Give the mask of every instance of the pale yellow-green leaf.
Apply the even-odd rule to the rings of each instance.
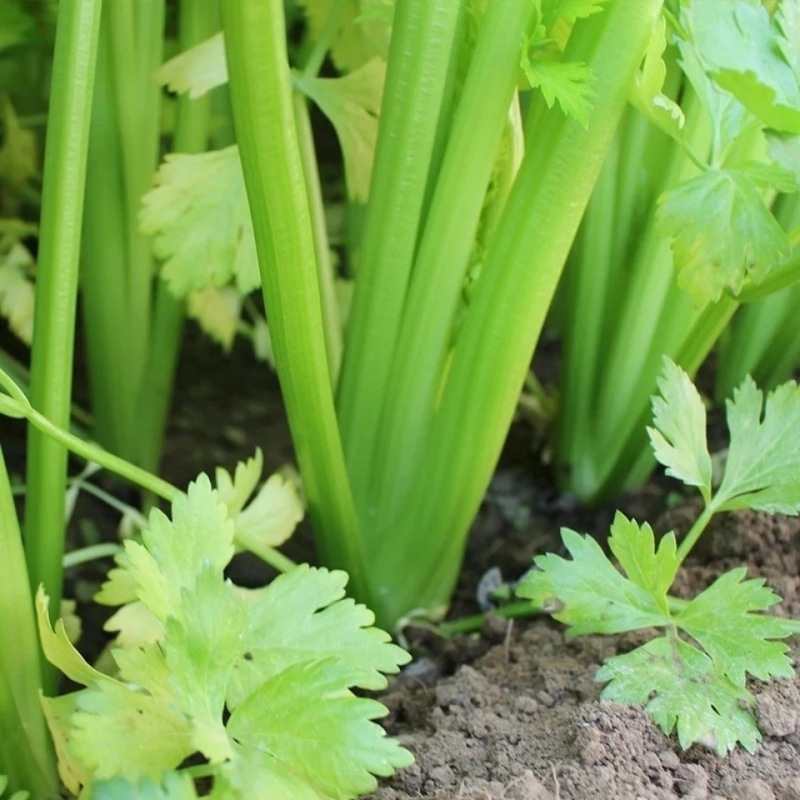
[[[200,290],[210,286],[223,286],[233,281],[240,292],[245,295],[260,285],[260,279],[253,232],[238,149],[231,147],[199,154],[169,154],[155,176],[156,187],[144,195],[140,215],[140,227],[143,234],[153,237],[153,246],[156,257],[164,262],[161,273],[173,294],[183,298],[192,290]]]
[[[215,473],[215,482],[220,498],[227,508],[229,518],[235,518],[241,511],[257,486],[263,470],[263,453],[259,447],[253,456],[245,462],[239,462],[232,475],[222,467],[217,467]]]
[[[114,643],[118,647],[128,648],[137,647],[159,641],[163,638],[164,630],[163,624],[142,601],[134,601],[124,605],[105,622],[104,630],[118,633]]]
[[[7,94],[0,92],[0,119],[4,127],[3,145],[0,149],[0,178],[4,184],[17,188],[24,186],[27,182],[38,174],[36,139],[32,132],[21,127],[15,111]]]
[[[191,99],[199,98],[212,89],[227,83],[228,77],[223,34],[220,32],[171,59],[153,72],[153,78],[156,83],[167,86],[170,90],[179,93],[187,93]]]
[[[47,660],[73,681],[85,685],[92,685],[99,682],[109,680],[106,676],[93,668],[87,663],[74,647],[68,638],[63,621],[58,620],[54,629],[51,625],[48,613],[48,599],[42,588],[37,591],[36,600],[36,609],[40,640],[44,654]]]
[[[68,639],[72,644],[76,644],[81,637],[82,629],[82,622],[76,611],[77,609],[77,604],[75,600],[62,598],[60,613]]]
[[[235,519],[236,540],[242,544],[255,541],[263,545],[277,547],[284,543],[292,534],[304,515],[304,506],[295,482],[275,473],[267,481],[248,505]]]
[[[319,78],[309,79],[302,77],[297,78],[298,87],[315,102],[332,123],[337,133],[343,153],[348,194],[353,201],[366,202],[368,196],[378,128],[378,120],[385,75],[385,61],[375,58],[342,78]]]
[[[187,309],[188,315],[196,320],[204,332],[221,345],[226,351],[230,350],[236,335],[241,314],[242,296],[233,286],[217,287],[211,285],[201,290],[194,290],[189,293],[187,301]]]
[[[62,782],[72,795],[77,795],[81,786],[91,782],[91,772],[70,750],[71,719],[76,709],[76,702],[77,692],[53,698],[40,697],[42,707],[53,742],[58,762],[58,773]]]
[[[33,258],[25,246],[17,241],[0,259],[0,314],[7,319],[11,330],[26,344],[31,345],[33,333],[35,294],[35,285],[28,275],[34,264]]]

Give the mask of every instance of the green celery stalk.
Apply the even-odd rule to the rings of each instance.
[[[41,679],[37,630],[20,530],[4,458],[0,449],[0,550],[4,555],[5,572],[0,587],[0,649],[4,654],[0,661],[0,773],[8,777],[10,791],[26,790],[37,798],[58,797],[58,785],[54,756],[39,698]]]
[[[336,417],[326,348],[311,218],[294,115],[292,81],[286,53],[283,3],[279,0],[257,3],[246,0],[227,0],[222,6],[233,114],[253,221],[264,295],[277,369],[312,520],[326,563],[349,568],[354,594],[366,597],[367,579],[357,522]]]
[[[66,0],[59,5],[45,159],[36,296],[36,313],[31,370],[31,402],[61,429],[69,425],[78,267],[91,105],[101,7],[101,0]],[[67,450],[29,426],[25,531],[25,542],[31,586],[34,590],[42,583],[50,599],[52,613],[58,613],[61,597]]]
[[[383,534],[371,560],[380,604],[375,611],[384,625],[416,608],[443,609],[454,585],[468,529],[487,486],[507,432],[531,358],[565,260],[624,107],[627,89],[638,65],[661,5],[657,0],[631,0],[606,7],[604,12],[576,23],[564,58],[590,64],[596,96],[587,129],[557,110],[546,110],[540,97],[530,108],[526,130],[529,146],[495,235],[454,350],[453,360],[424,456],[402,506],[406,510],[401,519],[392,519],[393,506],[378,521]]]
[[[522,37],[532,11],[528,0],[511,0],[488,7],[452,123],[433,195],[425,220],[403,308],[403,314],[389,376],[390,393],[385,399],[383,416],[370,462],[374,489],[369,496],[378,506],[399,501],[412,480],[414,469],[420,460],[435,411],[437,396],[443,381],[457,307],[488,184],[517,85]]]
[[[366,498],[372,477],[373,457],[380,446],[379,424],[384,399],[390,397],[390,370],[421,227],[422,213],[430,187],[444,109],[450,82],[455,39],[464,5],[464,0],[397,0],[395,12],[369,203],[366,212],[356,284],[337,399],[343,441],[355,498]],[[372,508],[363,509],[361,518],[372,518]]]

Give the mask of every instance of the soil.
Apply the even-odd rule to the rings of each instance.
[[[674,738],[667,738],[640,709],[603,702],[594,675],[606,657],[637,645],[636,637],[596,636],[568,639],[560,625],[545,617],[507,621],[490,614],[479,633],[447,638],[425,629],[403,631],[415,658],[379,697],[389,710],[385,727],[415,753],[416,763],[382,784],[371,800],[418,798],[501,800],[581,800],[585,798],[652,800],[723,798],[734,800],[800,800],[800,680],[752,683],[763,741],[754,756],[740,749],[724,759],[698,745],[683,753]],[[182,358],[163,474],[179,486],[219,464],[230,468],[261,446],[270,471],[291,460],[291,446],[275,377],[241,345],[225,360],[214,346],[190,329]],[[562,525],[603,537],[615,509],[581,510],[551,487],[531,445],[532,429],[517,424],[473,530],[465,567],[453,607],[454,618],[477,612],[476,590],[486,570],[499,567],[505,580],[518,580],[537,553],[560,550],[558,531]],[[704,547],[681,571],[677,593],[694,595],[729,568],[746,564],[750,576],[762,576],[785,600],[775,612],[800,618],[800,523],[796,518],[772,517],[745,512],[724,516],[705,533]],[[685,530],[698,511],[691,500],[673,494],[676,485],[657,476],[645,489],[622,497],[616,506],[630,516],[651,521],[656,531]],[[271,575],[255,561],[237,565],[237,582],[262,583]],[[309,533],[306,528],[290,542],[289,554],[304,561],[315,559]],[[72,585],[88,599],[95,581],[83,574]],[[800,654],[800,642],[791,644],[794,662]],[[97,516],[84,508],[79,515]]]

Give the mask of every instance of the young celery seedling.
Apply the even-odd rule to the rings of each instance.
[[[595,540],[564,528],[562,537],[571,559],[549,554],[535,558],[535,566],[516,591],[542,609],[554,610],[554,618],[568,625],[568,634],[616,633],[653,628],[663,632],[631,652],[609,658],[595,677],[606,684],[602,698],[643,706],[667,735],[676,730],[682,748],[701,741],[725,755],[739,743],[752,753],[761,736],[750,710],[754,700],[746,684],[748,675],[763,681],[776,677],[793,677],[794,671],[782,639],[800,632],[800,622],[762,614],[781,599],[758,579],[746,579],[744,567],[725,573],[697,597],[685,602],[668,595],[678,570],[715,513],[742,509],[791,514],[800,513],[800,389],[794,381],[781,385],[765,398],[750,378],[744,381],[727,405],[730,445],[721,484],[712,487],[712,464],[706,441],[704,404],[686,373],[667,359],[659,383],[661,396],[653,398],[654,424],[648,431],[656,458],[667,468],[667,474],[699,489],[706,507],[679,545],[671,531],[656,544],[652,529],[618,514],[612,525],[609,546],[623,571],[618,570]]]

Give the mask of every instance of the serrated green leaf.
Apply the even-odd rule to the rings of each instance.
[[[247,549],[253,542],[271,547],[278,547],[289,538],[304,515],[304,505],[296,482],[285,476],[278,474],[271,475],[248,504],[248,500],[255,490],[261,477],[263,462],[263,456],[259,448],[254,456],[245,463],[238,463],[233,478],[225,469],[217,468],[215,478],[218,491],[228,510],[228,516],[234,520],[236,544]]]
[[[217,467],[215,471],[215,486],[222,501],[227,507],[229,517],[234,518],[241,512],[260,481],[263,469],[263,453],[259,447],[253,456],[245,462],[238,462],[232,475],[222,467]]]
[[[223,766],[215,781],[210,800],[251,800],[251,798],[269,798],[269,800],[330,800],[330,796],[322,793],[302,777],[286,770],[284,766],[272,756],[253,747],[247,748],[237,747],[234,759]]]
[[[787,63],[791,66],[796,76],[800,75],[800,4],[795,0],[781,0],[776,11],[774,18],[777,28],[780,32],[777,43],[780,50]]]
[[[91,773],[71,751],[70,744],[72,729],[72,717],[76,710],[77,693],[72,693],[53,698],[40,697],[42,707],[53,742],[56,755],[59,777],[66,788],[75,796],[79,794],[81,786],[89,783],[91,779]]]
[[[379,116],[386,68],[384,60],[374,58],[344,77],[338,78],[307,78],[299,75],[295,81],[299,89],[312,99],[333,124],[342,149],[348,194],[351,199],[358,202],[366,202],[368,197],[377,136]]]
[[[676,555],[676,542],[674,534],[670,532],[662,537],[656,549],[653,530],[647,522],[640,526],[637,522],[628,519],[618,511],[611,527],[609,546],[630,580],[645,590],[654,599],[665,616],[669,615],[667,592],[673,582],[680,563]]]
[[[675,618],[675,623],[698,642],[714,661],[719,672],[727,676],[736,686],[745,687],[747,673],[760,680],[766,681],[773,677],[793,678],[795,672],[787,655],[789,648],[784,642],[776,641],[792,634],[794,626],[787,626],[781,618],[753,612],[764,611],[779,602],[780,598],[759,579],[744,580],[746,568],[737,568],[723,575],[687,605]]]
[[[233,281],[240,292],[246,294],[261,285],[253,232],[238,149],[231,147],[199,154],[168,154],[155,176],[156,187],[144,195],[139,218],[141,232],[152,237],[155,255],[164,262],[161,274],[175,295],[182,298],[192,290],[201,290],[210,285],[219,287]]]
[[[747,277],[757,283],[787,256],[790,248],[787,236],[765,205],[756,185],[745,173],[735,170],[709,170],[666,192],[661,198],[657,214],[657,225],[661,234],[670,238],[679,285],[688,291],[697,307],[701,307],[720,298],[726,288],[737,294]]]
[[[125,542],[127,567],[137,586],[137,595],[162,623],[170,616],[180,616],[182,590],[192,587],[197,577],[205,567],[210,566],[222,570],[232,558],[234,527],[227,515],[227,510],[206,475],[202,475],[188,487],[187,494],[180,494],[172,504],[172,520],[156,508],[151,512],[147,526],[142,535],[143,543]]]
[[[386,687],[385,674],[393,673],[411,658],[402,649],[391,643],[388,634],[374,627],[374,614],[349,598],[343,599],[346,573],[301,565],[290,572],[279,576],[268,587],[249,592],[249,612],[252,623],[245,636],[247,657],[238,662],[229,687],[228,704],[230,708],[236,707],[264,681],[292,665],[322,658],[337,657],[347,668],[348,678],[344,685],[376,690]]]
[[[698,486],[707,503],[711,496],[712,464],[707,443],[705,406],[696,388],[685,372],[665,356],[662,373],[658,380],[658,385],[661,395],[652,397],[654,428],[647,429],[656,459],[666,467],[666,474],[676,478],[691,486]]]
[[[322,792],[334,797],[349,797],[372,791],[377,785],[374,775],[389,776],[399,767],[409,765],[413,760],[410,753],[393,740],[387,738],[382,728],[372,721],[387,712],[378,701],[356,697],[342,687],[350,681],[351,668],[339,659],[324,659],[293,664],[269,679],[232,712],[227,728],[233,737],[271,755],[290,772],[299,775]]]
[[[692,33],[692,37],[706,68],[720,86],[731,93],[747,108],[769,127],[779,131],[800,134],[800,84],[796,53],[791,55],[794,43],[787,39],[779,26],[778,17],[773,22],[763,5],[745,0],[705,0],[691,3],[683,12],[682,18]],[[786,16],[790,23],[795,18]]]
[[[598,682],[609,682],[601,694],[601,698],[627,704],[642,705],[667,736],[676,728],[680,745],[685,750],[696,742],[702,742],[715,747],[719,755],[724,755],[739,744],[752,753],[760,739],[760,733],[752,716],[742,705],[752,705],[752,697],[746,689],[737,687],[716,670],[710,658],[696,648],[674,636],[661,636],[628,653],[608,659],[596,675]]]
[[[93,784],[89,796],[89,800],[193,800],[198,797],[192,779],[186,774],[170,772],[155,781],[146,779],[136,782],[130,782],[122,778],[118,778],[111,781],[98,781]]]
[[[245,547],[254,542],[271,547],[278,547],[290,537],[304,516],[304,505],[295,481],[281,474],[273,474],[264,484],[250,503],[235,519],[235,534],[237,543]]]
[[[190,590],[184,590],[180,616],[167,620],[164,640],[161,645],[169,672],[176,705],[191,719],[194,747],[201,752],[213,763],[219,763],[233,756],[232,745],[225,731],[223,720],[226,693],[234,663],[242,657],[245,645],[243,638],[249,622],[247,610],[233,591],[231,584],[224,583],[221,569],[204,569]]]
[[[800,510],[800,390],[795,382],[789,381],[770,392],[764,404],[763,395],[749,376],[734,392],[733,400],[727,401],[727,417],[731,438],[724,476],[714,500],[717,510],[749,508],[770,513],[797,514]]]
[[[93,774],[96,780],[105,780],[120,776],[133,781],[146,777],[157,780],[168,770],[175,768],[195,751],[192,741],[192,731],[188,720],[174,709],[160,700],[122,684],[107,679],[77,694],[76,700],[77,712],[72,716],[71,751]]]
[[[228,82],[228,76],[223,33],[219,32],[166,62],[153,73],[153,79],[158,85],[166,86],[172,91],[180,94],[187,93],[191,99],[199,98],[212,89]]]
[[[587,126],[594,91],[591,87],[591,71],[587,65],[582,63],[553,61],[528,57],[528,47],[524,47],[521,65],[522,69],[531,87],[540,89],[547,104],[551,109],[557,101],[565,115],[572,117],[583,125]]]
[[[554,618],[569,626],[568,635],[573,636],[590,633],[618,633],[647,627],[667,625],[671,619],[660,608],[655,599],[643,588],[626,579],[612,564],[594,539],[565,528],[562,532],[562,539],[573,560],[568,560],[552,554],[536,557],[534,561],[539,570],[530,571],[516,591],[520,597],[531,599],[540,607],[557,607]]]

